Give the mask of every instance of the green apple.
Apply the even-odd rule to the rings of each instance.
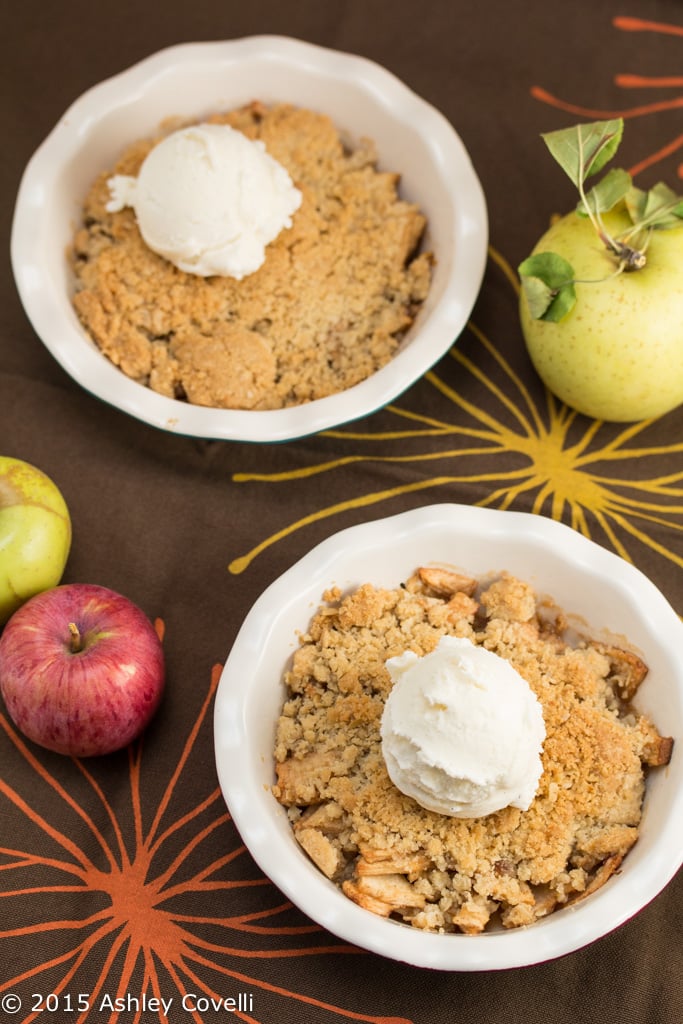
[[[639,421],[661,416],[683,403],[683,197],[661,182],[646,190],[636,187],[628,170],[613,166],[588,190],[585,182],[603,170],[616,153],[624,131],[624,118],[613,118],[549,132],[541,136],[550,153],[576,187],[580,198],[575,211],[556,221],[518,268],[521,280],[520,321],[530,357],[546,386],[567,404],[595,419],[622,422]]]
[[[54,482],[39,469],[21,460],[6,456],[0,456],[0,625],[4,624],[18,607],[34,595],[57,585],[62,577],[70,549],[72,533],[71,520],[65,500]]]
[[[660,416],[683,402],[683,227],[651,231],[644,268],[615,273],[615,263],[588,218],[573,212],[556,221],[535,246],[533,253],[552,252],[567,260],[574,270],[576,301],[572,309],[557,322],[532,317],[525,292],[520,298],[520,316],[523,333],[532,362],[547,387],[566,404],[595,419],[628,422]],[[613,238],[632,227],[624,208],[604,213],[601,220]]]

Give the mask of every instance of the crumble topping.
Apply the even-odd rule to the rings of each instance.
[[[552,614],[527,583],[506,573],[486,583],[437,567],[422,567],[401,587],[386,590],[366,583],[347,595],[330,589],[301,640],[285,679],[288,694],[276,729],[274,796],[287,808],[296,839],[320,870],[363,908],[428,931],[480,933],[495,919],[507,928],[523,926],[598,889],[616,870],[638,837],[647,769],[668,763],[673,743],[630,704],[648,668],[635,653],[585,637],[568,642],[562,611]],[[465,637],[509,660],[539,698],[546,726],[542,774],[536,795],[527,812],[508,807],[482,818],[458,819],[428,811],[392,785],[382,758],[379,729],[384,703],[392,683],[384,662],[408,649],[421,656],[433,650],[443,634]]]
[[[274,409],[303,403],[342,391],[370,376],[391,359],[429,290],[433,259],[430,253],[417,253],[426,222],[418,207],[398,197],[399,174],[379,171],[374,144],[364,139],[354,151],[346,149],[333,122],[322,114],[284,104],[267,107],[255,101],[245,107],[209,118],[207,123],[224,123],[265,144],[267,151],[286,168],[304,199],[291,224],[268,246],[266,261],[257,271],[239,281],[228,277],[201,278],[183,272],[145,246],[131,208],[108,213],[108,179],[114,174],[135,176],[149,150],[163,137],[135,142],[114,166],[98,177],[84,203],[83,224],[73,241],[72,262],[76,280],[75,309],[84,326],[106,356],[128,376],[162,394],[204,406],[246,409]]]

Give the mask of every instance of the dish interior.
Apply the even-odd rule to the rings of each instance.
[[[355,83],[344,63],[333,59],[323,68],[304,63],[294,67],[289,58],[255,52],[247,62],[217,49],[215,63],[203,49],[194,60],[185,60],[181,66],[160,64],[158,71],[140,79],[138,88],[128,90],[126,101],[117,100],[107,112],[107,98],[117,98],[117,78],[104,83],[79,100],[86,113],[69,143],[74,153],[54,179],[52,200],[46,206],[41,229],[44,257],[58,270],[54,278],[55,293],[72,325],[81,330],[68,300],[73,288],[66,253],[81,215],[82,202],[95,176],[112,165],[129,142],[152,133],[169,117],[198,120],[216,111],[237,107],[254,99],[312,106],[330,115],[350,145],[367,134],[377,143],[381,167],[401,171],[401,191],[405,198],[418,202],[429,220],[423,246],[442,255],[435,267],[433,286],[417,321],[418,325],[444,296],[450,270],[448,259],[442,258],[455,244],[454,232],[460,230],[463,241],[479,228],[474,217],[470,223],[466,210],[456,211],[463,222],[459,229],[453,195],[446,186],[448,152],[440,152],[424,130],[425,117],[440,121],[442,117],[402,86],[398,96],[383,91],[380,70],[369,64],[362,84]],[[57,130],[71,130],[68,111]],[[311,74],[316,78],[314,101],[311,92]],[[422,132],[413,128],[414,119],[419,117]]]

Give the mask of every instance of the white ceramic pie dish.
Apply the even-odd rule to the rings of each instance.
[[[632,565],[561,524],[536,515],[455,505],[435,505],[347,529],[325,540],[274,582],[255,603],[235,640],[222,673],[215,706],[215,752],[220,785],[237,829],[261,869],[305,914],[338,937],[373,952],[417,966],[448,971],[497,970],[525,966],[559,957],[593,942],[633,917],[664,888],[683,863],[683,636],[683,623],[656,586]],[[676,740],[670,764],[649,774],[640,838],[625,859],[620,871],[589,898],[524,928],[472,936],[427,934],[356,907],[313,865],[295,841],[285,812],[269,791],[274,779],[273,747],[275,726],[285,692],[281,677],[297,645],[297,632],[305,629],[326,588],[334,584],[346,589],[367,581],[390,587],[403,581],[419,565],[444,561],[479,576],[505,569],[521,577],[600,633],[623,636],[643,655],[651,670],[638,692],[637,707]]]
[[[309,434],[364,416],[389,403],[421,376],[453,345],[465,326],[482,282],[487,248],[487,212],[482,189],[462,141],[446,118],[388,71],[369,60],[284,37],[256,36],[237,40],[183,44],[165,49],[90,89],[72,104],[29,161],[20,185],[12,224],[11,259],[19,295],[34,329],[55,358],[76,381],[99,398],[156,427],[192,436],[262,442],[281,441]],[[402,196],[418,203],[429,220],[424,244],[437,257],[429,296],[395,358],[372,377],[342,393],[288,410],[242,411],[209,409],[164,397],[126,377],[102,355],[81,326],[71,306],[72,280],[66,256],[85,196],[96,175],[109,167],[128,144],[153,132],[168,116],[195,118],[241,105],[255,99],[313,107],[329,115],[351,141],[367,135],[376,141],[381,167],[400,172]]]

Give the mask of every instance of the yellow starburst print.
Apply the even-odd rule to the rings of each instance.
[[[672,461],[683,453],[682,439],[656,445],[649,440],[653,421],[618,427],[582,417],[541,390],[532,393],[523,376],[487,334],[474,321],[437,370],[428,373],[421,385],[439,396],[448,415],[427,415],[398,404],[387,407],[381,420],[394,419],[395,429],[357,431],[353,426],[324,435],[357,447],[354,452],[278,473],[237,473],[233,479],[243,485],[291,486],[314,475],[340,473],[345,467],[370,463],[379,470],[386,464],[411,469],[407,480],[354,494],[318,508],[282,528],[230,563],[230,572],[241,573],[267,548],[315,522],[355,510],[386,504],[404,495],[439,496],[502,509],[519,508],[561,520],[634,562],[641,546],[677,567],[683,565],[680,548],[666,547],[659,538],[662,526],[675,538],[683,532],[683,472],[671,472]],[[489,273],[501,274],[511,293],[510,317],[515,317],[518,292],[517,278],[502,254],[490,249]],[[638,479],[633,478],[633,459],[638,456]],[[384,454],[374,454],[379,442]]]

